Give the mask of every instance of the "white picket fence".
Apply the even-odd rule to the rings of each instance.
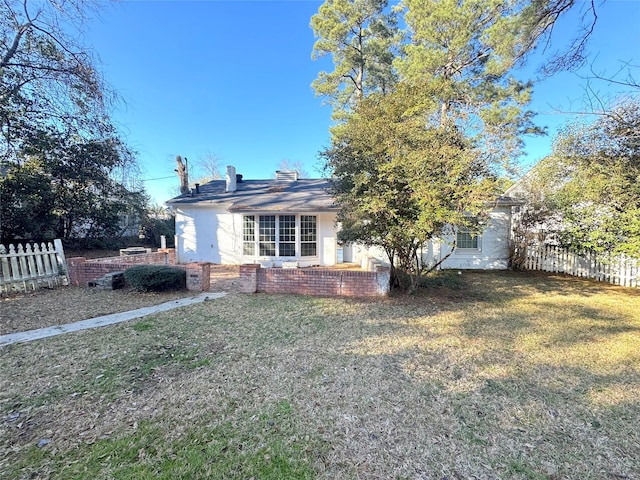
[[[568,274],[573,276],[589,278],[617,285],[640,288],[640,260],[623,255],[616,256],[610,255],[598,255],[594,253],[583,255],[572,252],[567,249],[549,245],[527,246],[524,263],[524,269]]]
[[[68,285],[67,267],[61,240],[56,239],[53,243],[29,244],[15,246],[11,243],[7,249],[4,245],[0,245],[0,294],[19,291],[35,290],[42,286]]]

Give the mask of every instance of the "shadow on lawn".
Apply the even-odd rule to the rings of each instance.
[[[498,295],[510,298],[525,296],[530,293],[544,293],[560,295],[573,295],[586,296],[599,295],[604,293],[616,296],[625,296],[640,297],[640,289],[622,287],[590,279],[575,277],[567,275],[533,271],[501,271],[497,272],[463,272],[463,277],[467,283],[475,289],[488,295]]]

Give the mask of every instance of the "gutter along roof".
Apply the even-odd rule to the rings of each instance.
[[[169,200],[167,204],[176,207],[191,205],[196,206],[211,206],[216,205],[223,206],[232,212],[251,212],[255,211],[276,212],[292,211],[305,212],[337,211],[339,207],[335,203],[328,190],[330,186],[330,181],[325,179],[299,179],[295,181],[280,181],[272,180],[243,180],[237,183],[237,189],[232,192],[226,192],[226,180],[215,180],[199,186],[199,193],[185,194]]]

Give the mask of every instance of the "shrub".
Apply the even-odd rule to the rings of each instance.
[[[125,281],[135,289],[141,292],[174,290],[178,290],[186,288],[186,273],[184,270],[168,266],[160,265],[141,265],[128,268],[125,272]]]

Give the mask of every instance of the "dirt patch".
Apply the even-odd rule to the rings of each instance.
[[[229,292],[238,292],[240,287],[239,266],[235,265],[211,265],[210,270],[210,287],[209,291],[216,292],[222,291]]]

